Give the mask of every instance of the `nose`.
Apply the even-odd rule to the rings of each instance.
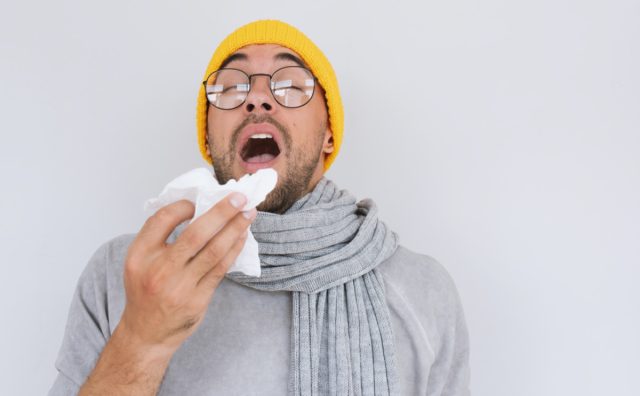
[[[270,89],[270,76],[266,75],[253,75],[252,78],[251,87],[246,99],[244,106],[245,112],[249,114],[269,113],[273,113],[276,107],[275,102]]]

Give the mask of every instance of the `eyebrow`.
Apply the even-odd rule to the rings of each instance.
[[[220,64],[220,69],[224,68],[230,63],[234,61],[247,61],[248,59],[247,55],[242,53],[236,53],[231,55],[223,61],[221,65]]]
[[[289,61],[293,62],[302,67],[308,68],[308,66],[298,57],[290,53],[285,52],[281,52],[274,56],[274,60]],[[237,61],[248,61],[248,56],[243,53],[236,53],[231,55],[223,61],[219,68],[221,69],[225,67],[232,62]]]
[[[307,67],[307,66],[301,59],[294,55],[290,53],[282,52],[283,53],[279,53],[273,58],[276,60],[280,60],[287,61],[285,60],[291,61],[297,64],[302,67]]]

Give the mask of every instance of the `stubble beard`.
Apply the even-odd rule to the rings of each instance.
[[[237,139],[243,128],[250,123],[256,123],[267,122],[273,125],[280,131],[284,146],[280,150],[279,156],[284,156],[284,160],[288,161],[285,175],[280,175],[276,186],[267,196],[261,204],[257,206],[257,210],[279,214],[285,213],[294,203],[309,192],[311,180],[321,158],[324,133],[327,125],[323,125],[314,134],[315,139],[311,143],[311,147],[306,150],[303,146],[294,151],[290,133],[284,126],[267,115],[258,117],[251,115],[233,131],[228,151],[220,153],[216,152],[215,134],[213,130],[209,135],[210,150],[216,178],[221,185],[235,178],[232,171],[237,154]]]

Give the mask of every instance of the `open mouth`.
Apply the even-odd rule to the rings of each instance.
[[[249,138],[241,149],[240,154],[241,158],[247,163],[257,164],[258,163],[266,163],[271,161],[277,157],[280,153],[280,149],[277,143],[271,133],[253,133]]]

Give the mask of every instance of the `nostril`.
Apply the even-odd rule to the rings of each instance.
[[[264,109],[268,111],[271,110],[272,106],[268,103],[264,102],[266,103],[264,103],[261,105],[265,108]]]
[[[252,110],[253,112],[254,106],[255,108],[254,104],[250,103],[248,104],[247,105],[247,111],[251,112]]]

